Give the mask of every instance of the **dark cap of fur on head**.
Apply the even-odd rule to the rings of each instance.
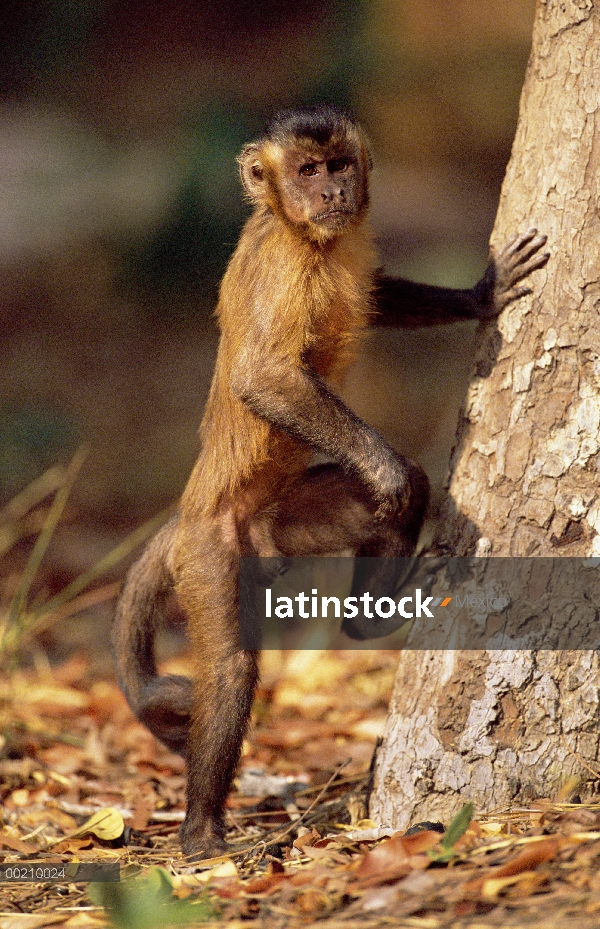
[[[346,133],[350,130],[356,131],[356,122],[349,114],[334,105],[326,104],[301,107],[296,109],[291,108],[281,110],[269,121],[264,131],[264,136],[274,142],[286,143],[291,137],[311,139],[321,146],[327,145],[335,134]]]

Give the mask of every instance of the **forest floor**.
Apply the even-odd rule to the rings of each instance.
[[[409,836],[381,829],[367,818],[366,800],[373,749],[383,729],[397,657],[393,652],[266,652],[251,728],[227,814],[231,854],[192,866],[182,857],[176,833],[184,812],[185,769],[182,760],[157,744],[132,715],[113,679],[97,674],[81,654],[53,667],[39,652],[31,666],[0,679],[0,790],[3,803],[0,830],[0,929],[123,927],[127,929],[157,929],[162,926],[293,927],[318,923],[325,928],[392,926],[420,929],[503,927],[597,927],[600,923],[600,806],[562,802],[562,798],[535,802],[529,808],[471,813],[467,807],[444,833],[426,829]],[[95,865],[92,883],[78,881],[75,866]],[[120,882],[109,881],[114,864],[120,865]],[[171,659],[170,670],[181,670],[183,659]]]
[[[479,929],[496,926],[593,929],[600,925],[600,804],[570,802],[584,785],[566,781],[558,796],[534,801],[527,808],[475,811],[467,804],[451,823],[425,824],[410,836],[367,818],[372,760],[385,725],[398,657],[393,651],[264,651],[251,724],[235,784],[227,805],[228,855],[192,864],[181,853],[177,835],[185,811],[185,768],[183,760],[158,744],[132,714],[114,680],[108,645],[109,631],[122,563],[156,527],[156,519],[138,528],[107,555],[104,531],[86,525],[66,498],[83,459],[79,452],[68,469],[52,468],[4,507],[0,520],[0,929],[89,928],[154,929],[173,926],[216,926],[231,929],[292,929],[317,922],[326,929],[361,929],[390,925],[410,929]],[[189,673],[184,640],[173,632],[161,645],[163,672]],[[594,792],[600,775],[582,766],[582,772]]]

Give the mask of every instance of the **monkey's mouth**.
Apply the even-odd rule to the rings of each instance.
[[[313,217],[313,222],[322,223],[346,221],[353,215],[353,211],[348,208],[334,208],[318,214]]]

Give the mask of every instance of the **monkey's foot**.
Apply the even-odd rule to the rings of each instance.
[[[219,823],[210,822],[204,823],[201,828],[195,828],[185,820],[179,831],[180,842],[184,855],[191,860],[197,862],[209,858],[220,856],[228,850],[228,846],[223,837],[224,827]]]

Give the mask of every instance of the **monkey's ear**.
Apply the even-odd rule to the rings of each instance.
[[[264,167],[259,157],[260,147],[254,143],[245,147],[238,158],[241,181],[248,196],[255,200],[261,198],[264,194],[266,183]]]

